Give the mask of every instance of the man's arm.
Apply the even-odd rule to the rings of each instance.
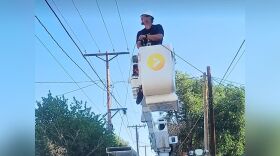
[[[137,34],[136,39],[136,43],[138,50],[140,46],[141,48],[142,44],[141,46],[141,41],[139,40],[140,32],[140,30]]]
[[[154,35],[147,35],[147,39],[153,41],[158,41],[163,39],[163,34],[156,34]]]
[[[153,41],[159,41],[163,39],[164,33],[163,27],[159,24],[154,26],[156,26],[156,32],[158,32],[154,35],[147,35],[147,39]]]

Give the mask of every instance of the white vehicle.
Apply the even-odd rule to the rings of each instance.
[[[190,151],[189,154],[189,156],[204,156],[208,154],[209,153],[208,150],[196,149],[194,151]]]
[[[106,152],[108,155],[109,156],[137,156],[137,153],[130,147],[108,147],[107,149],[106,147]]]

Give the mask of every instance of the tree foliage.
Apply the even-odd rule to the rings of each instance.
[[[214,106],[216,130],[217,150],[217,154],[225,156],[239,156],[244,153],[245,139],[245,91],[243,87],[239,87],[232,85],[214,85],[213,88]],[[180,140],[182,144],[182,151],[187,151],[192,150],[196,148],[203,148],[203,125],[204,127],[203,118],[203,82],[201,78],[192,78],[186,74],[178,72],[176,74],[176,82],[177,94],[182,105],[182,110],[179,114],[179,121],[185,125],[178,130]],[[194,129],[191,131],[192,127]]]
[[[105,121],[99,117],[101,115],[94,114],[88,106],[83,101],[79,101],[73,97],[73,101],[69,105],[69,101],[63,97],[53,97],[50,92],[47,97],[43,97],[41,102],[37,102],[37,107],[35,110],[35,133],[36,155],[44,156],[53,155],[65,155],[74,156],[81,155],[85,156],[100,155],[98,156],[106,155],[105,148],[111,146],[120,146],[125,144],[120,138],[116,137],[114,133],[109,131],[105,127]]]

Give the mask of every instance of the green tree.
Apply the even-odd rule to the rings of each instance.
[[[202,109],[203,107],[202,80],[197,78],[192,78],[186,74],[185,74],[178,72],[176,74],[176,91],[179,98],[179,100],[182,105],[182,109],[180,113],[179,114],[180,124],[182,125],[179,130],[178,128],[178,133],[180,140],[181,141],[185,140],[182,144],[181,146],[183,151],[189,151],[193,149],[193,148],[202,147],[203,131],[203,120],[198,120],[198,122],[194,130],[190,131],[197,121],[197,119],[201,117]]]
[[[214,87],[214,101],[216,125],[216,132],[217,148],[218,152],[222,155],[231,156],[239,156],[243,154],[245,149],[245,95],[245,91],[243,87],[238,87],[231,85],[225,86],[218,86]]]
[[[106,147],[111,146],[118,146],[124,144],[122,140],[117,137],[113,132],[108,131],[105,127],[105,121],[99,117],[101,116],[96,114],[92,112],[90,107],[87,107],[86,102],[80,101],[74,98],[72,102],[69,104],[68,100],[63,97],[53,97],[50,92],[47,97],[43,97],[41,102],[37,102],[37,107],[35,110],[35,144],[36,155],[44,156],[53,155],[65,155],[74,156],[81,155],[86,156],[95,155],[106,156]]]
[[[231,85],[213,85],[214,106],[216,127],[217,152],[219,155],[228,156],[239,156],[244,153],[245,139],[245,91],[243,87],[239,87]],[[201,78],[192,78],[186,74],[177,71],[176,76],[176,84],[177,94],[182,105],[182,110],[177,117],[183,126],[179,126],[178,134],[181,142],[184,140],[186,141],[181,144],[182,151],[187,151],[191,150],[195,148],[203,148],[203,100],[203,90],[202,88],[203,82]],[[191,131],[192,127],[194,129]]]

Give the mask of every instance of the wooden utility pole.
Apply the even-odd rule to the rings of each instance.
[[[128,128],[135,128],[136,132],[136,140],[137,148],[136,146],[137,150],[137,155],[139,156],[139,137],[138,128],[144,127],[147,125],[134,125],[132,126],[128,126]]]
[[[216,156],[216,144],[215,127],[215,119],[214,112],[213,101],[212,84],[211,73],[210,66],[207,66],[207,71],[208,87],[208,102],[209,110],[210,126],[210,155],[212,156]]]
[[[119,55],[125,54],[129,54],[129,52],[120,52],[108,53],[106,50],[106,53],[100,53],[88,54],[84,54],[84,56],[95,56],[100,59],[106,62],[106,82],[107,98],[107,127],[109,130],[113,130],[112,120],[111,109],[111,102],[110,81],[110,66],[109,62]],[[114,56],[111,58],[109,58],[109,56]],[[104,56],[105,56],[105,59],[101,57]]]
[[[204,150],[208,150],[209,152],[209,128],[208,124],[209,122],[208,115],[209,115],[208,113],[209,109],[208,104],[208,84],[207,80],[206,73],[203,73],[203,96],[204,112]]]
[[[145,151],[145,156],[147,156],[147,152],[146,148],[151,146],[143,145],[145,146],[141,146],[139,147],[144,147]]]

